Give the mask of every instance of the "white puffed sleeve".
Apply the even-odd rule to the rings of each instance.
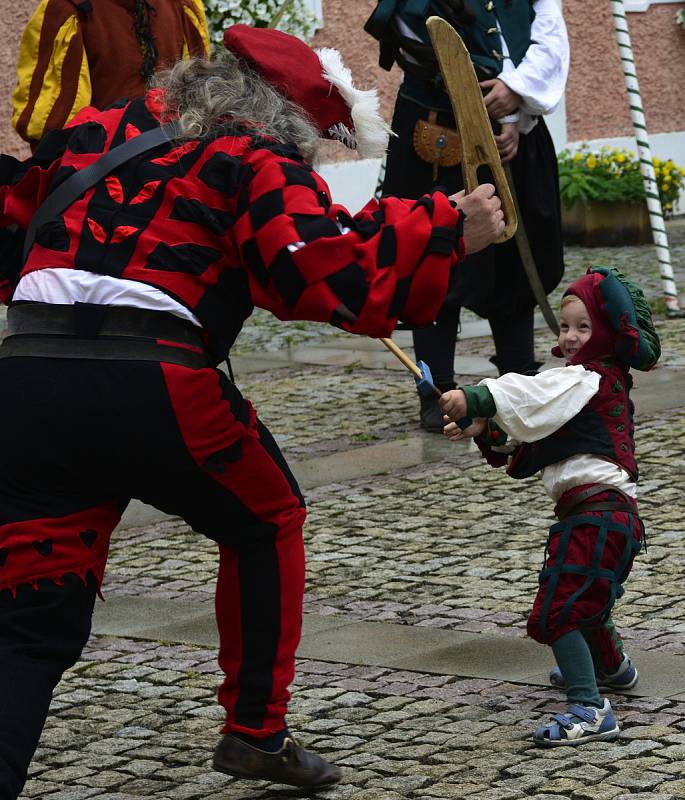
[[[552,434],[577,414],[599,390],[600,375],[579,365],[551,369],[534,376],[530,376],[508,373],[496,379],[485,379],[478,384],[487,386],[498,410],[493,420],[517,442],[534,442]]]
[[[504,61],[502,72],[498,77],[511,89],[522,97],[521,112],[533,116],[552,113],[563,96],[569,67],[569,46],[566,28],[557,0],[537,0],[533,5],[535,16],[531,30],[531,43],[518,67],[514,67],[510,60]]]

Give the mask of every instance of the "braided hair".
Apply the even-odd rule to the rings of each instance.
[[[141,70],[141,75],[146,83],[151,79],[156,67],[159,54],[155,40],[152,34],[151,15],[157,13],[148,0],[134,0],[134,14],[133,30],[140,46],[143,57],[143,64]]]

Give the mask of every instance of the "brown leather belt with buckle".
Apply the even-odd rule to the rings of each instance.
[[[637,507],[625,493],[615,486],[608,484],[600,484],[576,493],[564,503],[557,504],[556,513],[557,517],[561,521],[572,515],[593,512],[602,512],[606,511],[631,513],[637,515]],[[623,497],[626,501],[592,501],[592,496],[611,491]]]

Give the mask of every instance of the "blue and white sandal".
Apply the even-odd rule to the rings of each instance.
[[[621,731],[613,713],[609,701],[604,699],[602,708],[589,707],[573,704],[568,709],[566,714],[553,714],[553,722],[538,726],[533,733],[533,740],[536,745],[541,747],[576,746],[589,741],[603,740],[610,741],[616,739]]]
[[[639,677],[638,670],[632,663],[628,656],[624,656],[624,659],[616,672],[611,674],[602,673],[596,675],[597,686],[599,689],[619,691],[632,689],[638,683]],[[549,672],[549,680],[551,685],[561,689],[565,689],[566,685],[560,669],[556,667]]]

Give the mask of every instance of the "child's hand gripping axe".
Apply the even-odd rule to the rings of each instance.
[[[433,394],[438,397],[442,397],[442,392],[434,385],[429,367],[425,362],[420,361],[416,365],[390,338],[381,338],[380,340],[400,361],[408,370],[414,374],[418,392],[424,397],[428,397]],[[469,417],[464,417],[457,421],[457,425],[463,430],[472,425],[472,419]]]

